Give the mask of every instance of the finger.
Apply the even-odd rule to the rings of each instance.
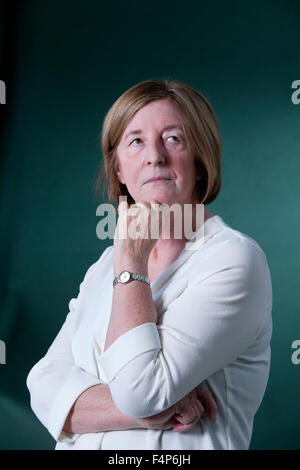
[[[174,409],[177,414],[182,417],[187,415],[190,409],[191,409],[192,399],[193,394],[195,395],[193,391],[184,396],[179,402],[178,402],[174,405]]]
[[[138,201],[140,202],[136,202],[132,207],[136,207],[145,208],[147,207],[147,203],[142,201]]]
[[[175,425],[172,430],[175,432],[185,432],[193,428],[198,422],[199,421],[198,418],[194,420],[189,424],[184,424],[180,423],[176,424]]]
[[[202,404],[198,399],[195,404],[195,406],[198,412],[198,415],[199,419],[204,415],[205,411],[205,409]]]
[[[185,424],[184,422],[184,418],[181,414],[177,413],[174,415],[174,419],[176,419],[176,421],[181,423],[184,424]]]
[[[218,413],[218,408],[216,403],[210,391],[209,394],[209,395],[205,404],[205,409],[206,407],[207,414],[212,421],[216,421],[217,411]]]
[[[126,210],[128,209],[128,205],[127,201],[121,201],[118,207],[118,213],[120,214]]]
[[[195,418],[199,420],[205,411],[205,410],[198,398],[193,400],[185,411],[180,414],[180,421],[185,424],[189,424],[195,420]]]
[[[195,418],[197,414],[197,413],[194,408],[191,405],[187,407],[181,407],[181,408],[175,418],[183,424],[187,424],[186,425],[192,422]]]
[[[198,396],[205,408],[205,411],[208,416],[212,421],[216,421],[216,417],[218,410],[217,404],[216,403],[210,391],[206,391],[198,388],[197,390],[197,394]]]
[[[169,420],[164,423],[163,423],[157,427],[161,428],[159,429],[170,429],[172,428],[177,424],[179,423],[173,418],[175,417],[171,417]]]
[[[155,200],[151,200],[150,202],[144,201],[140,201],[136,202],[129,207],[132,208],[139,208],[151,210],[149,209],[153,208],[160,204],[159,202]],[[154,204],[154,207],[153,206]]]
[[[139,207],[135,205],[134,205],[128,209],[127,214],[129,216],[133,217],[137,215],[140,216],[141,212],[140,207]]]
[[[149,207],[151,211],[151,215],[154,214],[158,213],[161,219],[162,215],[163,217],[163,212],[165,208],[165,205],[160,203],[159,201],[155,200],[151,200],[149,206]]]
[[[198,420],[200,419],[205,410],[202,405],[198,398],[193,398],[188,405],[184,406],[182,406],[180,410],[176,416],[176,419],[183,424],[187,425],[194,421],[195,419]]]
[[[160,202],[159,201],[154,199],[155,200],[151,200],[150,203],[151,207],[153,204],[155,208],[160,206]]]
[[[128,216],[140,218],[143,222],[144,223],[148,224],[149,223],[149,219],[151,212],[151,208],[150,204],[143,202],[137,202],[128,209]]]
[[[145,210],[146,209],[148,208],[148,203],[143,201],[137,201],[139,202],[134,202],[136,203],[130,205],[129,210],[135,211],[141,209]]]

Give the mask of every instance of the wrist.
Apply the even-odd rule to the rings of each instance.
[[[131,419],[130,423],[131,429],[143,429],[146,427],[143,424],[143,418],[137,418],[131,417]]]
[[[118,425],[116,426],[117,430],[122,430],[137,429],[138,427],[138,425],[136,421],[136,418],[123,414],[121,415],[119,419]]]
[[[122,257],[122,259],[115,262],[114,263],[114,276],[116,276],[125,270],[130,271],[136,273],[142,274],[146,276],[148,275],[148,263],[143,260],[139,260],[133,259],[129,257]]]
[[[130,416],[125,414],[119,410],[113,401],[109,387],[107,384],[101,384],[95,387],[95,392],[98,392],[97,396],[93,397],[93,405],[92,409],[93,413],[93,416],[97,416],[97,431],[86,431],[89,432],[97,432],[118,431],[139,428],[138,423],[136,418]],[[84,409],[84,413],[86,413],[86,409]]]

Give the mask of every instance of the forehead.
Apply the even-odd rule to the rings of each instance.
[[[137,125],[146,127],[153,126],[159,127],[163,126],[174,125],[181,127],[182,117],[175,103],[171,99],[165,98],[167,99],[162,99],[151,102],[145,105],[138,111],[136,113],[128,124],[125,130],[126,131],[125,135],[132,130],[137,129]]]

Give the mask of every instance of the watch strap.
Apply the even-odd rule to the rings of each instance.
[[[150,279],[146,276],[142,274],[128,271],[123,271],[116,276],[113,281],[113,287],[118,283],[126,284],[132,281],[133,280],[138,280],[146,283],[150,285]],[[128,280],[124,282],[120,278],[123,273],[129,273],[129,275],[130,275]]]

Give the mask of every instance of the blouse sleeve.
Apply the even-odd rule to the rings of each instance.
[[[145,323],[126,332],[115,340],[98,360],[101,374],[108,384],[115,404],[123,413],[135,417],[148,417],[170,407],[207,378],[236,360],[238,356],[244,353],[263,327],[268,313],[268,303],[269,270],[264,252],[246,240],[238,238],[224,241],[208,262],[209,267],[189,282],[185,290],[171,303],[163,314],[161,324]]]
[[[97,377],[83,370],[74,363],[72,351],[72,338],[81,296],[85,289],[89,279],[98,263],[103,259],[109,248],[109,246],[102,254],[96,263],[90,266],[86,273],[84,278],[80,285],[77,298],[72,298],[69,303],[69,312],[59,332],[44,357],[37,362],[30,371],[27,377],[26,384],[29,390],[31,407],[38,418],[57,442],[67,437],[73,441],[79,435],[62,431],[65,421],[73,404],[82,392],[92,386],[102,383]]]

